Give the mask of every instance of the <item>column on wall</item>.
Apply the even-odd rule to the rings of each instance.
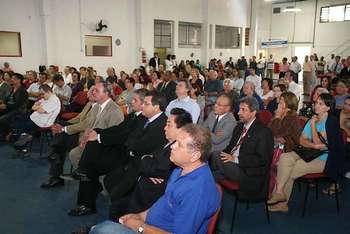
[[[55,1],[47,0],[41,0],[40,9],[41,18],[44,43],[42,49],[46,49],[44,57],[45,59],[44,64],[48,65],[57,63],[56,62],[56,34],[55,13]]]
[[[209,27],[210,27],[208,22],[209,18],[209,1],[207,0],[202,0],[201,4],[202,12],[202,16],[201,35],[201,62],[203,65],[204,63],[206,67],[210,59],[210,54],[209,52],[210,48],[209,42],[210,40],[209,39],[210,35],[211,37]]]

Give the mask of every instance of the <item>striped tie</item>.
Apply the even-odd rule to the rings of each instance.
[[[231,151],[232,156],[234,152],[238,149],[245,139],[247,131],[247,128],[244,127],[242,133],[238,142],[233,148]]]

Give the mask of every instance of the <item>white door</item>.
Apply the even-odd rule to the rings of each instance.
[[[295,47],[294,50],[294,55],[298,57],[298,62],[302,65],[303,65],[305,56],[308,55],[310,56],[311,54],[311,46],[301,46],[299,47]],[[303,76],[302,78],[302,72],[300,72],[299,75],[299,80],[302,85],[303,78],[302,80]]]

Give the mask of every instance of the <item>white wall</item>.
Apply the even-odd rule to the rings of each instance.
[[[3,62],[8,61],[13,68],[21,72],[31,69],[38,69],[38,65],[45,62],[45,57],[44,52],[42,49],[43,40],[41,26],[41,17],[39,14],[39,0],[29,0],[25,1],[17,0],[2,0],[1,3],[0,26],[0,30],[5,31],[13,31],[21,33],[21,37],[22,57],[0,57],[0,66],[2,67]]]
[[[21,32],[22,38],[22,58],[0,58],[0,62],[9,61],[15,70],[21,72],[31,69],[37,69],[39,64],[56,64],[61,68],[67,65],[80,66],[92,66],[103,76],[107,67],[114,66],[118,71],[123,70],[129,71],[141,64],[141,49],[145,49],[148,57],[152,57],[154,48],[153,37],[153,27],[155,19],[170,20],[174,22],[174,38],[172,52],[177,55],[177,59],[194,59],[207,60],[213,57],[225,60],[231,56],[236,58],[245,51],[241,49],[225,50],[221,49],[209,48],[209,25],[212,24],[215,33],[215,24],[240,27],[246,27],[250,25],[250,0],[128,0],[29,0],[25,1],[17,0],[1,0],[2,11],[0,18],[0,30],[17,31]],[[177,47],[178,35],[177,25],[179,21],[202,23],[202,29],[204,33],[202,37],[202,48],[181,48]],[[93,35],[105,35],[112,36],[113,44],[112,57],[85,57],[84,38],[86,34]],[[107,32],[100,34],[91,30],[90,25],[97,22],[102,18],[108,22],[109,27]],[[117,39],[121,39],[121,45],[117,46],[113,43]],[[194,54],[193,58],[189,57],[192,52]],[[212,40],[213,46],[216,40]],[[200,61],[204,64],[208,61]]]
[[[350,46],[350,42],[341,48],[338,48],[342,43],[350,39],[350,22],[319,23],[319,20],[321,7],[331,5],[349,3],[345,0],[306,0],[308,1],[296,2],[296,7],[301,8],[302,12],[292,13],[288,13],[272,14],[272,7],[279,7],[283,8],[287,6],[294,5],[294,3],[274,4],[270,2],[260,1],[258,16],[258,41],[257,39],[258,48],[260,48],[261,40],[265,40],[270,38],[287,39],[289,43],[289,47],[275,49],[271,49],[266,52],[275,54],[275,58],[279,61],[283,57],[287,57],[289,58],[294,55],[294,47],[299,46],[308,46],[312,47],[312,52],[317,54],[326,56],[331,52],[339,53]],[[350,52],[348,49],[342,56],[347,56]]]

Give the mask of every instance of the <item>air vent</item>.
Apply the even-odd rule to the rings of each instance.
[[[281,12],[281,8],[280,7],[276,7],[274,8],[273,9],[273,14],[280,14]]]

